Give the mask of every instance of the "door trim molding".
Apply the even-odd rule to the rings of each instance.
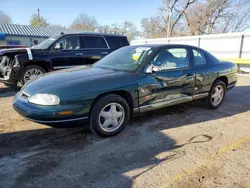
[[[209,93],[207,92],[205,93],[201,93],[193,95],[193,100],[199,99],[209,96]]]
[[[85,66],[83,65],[78,65],[80,66],[74,65],[76,66],[56,66],[52,69],[62,69],[73,68],[81,66]]]
[[[146,105],[139,107],[140,111],[140,112],[144,112],[147,111],[161,108],[174,105],[177,104],[188,102],[190,102],[194,99],[193,98],[192,96],[184,96],[186,97],[182,97],[175,99],[169,100],[155,103]]]
[[[148,111],[165,107],[171,106],[177,104],[188,102],[190,102],[194,100],[203,98],[208,96],[210,94],[207,92],[205,93],[201,93],[191,96],[187,96],[176,99],[174,99],[166,101],[159,102],[152,104],[145,105],[138,108],[133,108],[134,112],[143,112]]]

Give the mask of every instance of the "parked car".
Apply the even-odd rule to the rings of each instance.
[[[0,58],[2,57],[0,64],[0,81],[8,85],[17,85],[21,86],[30,80],[35,78],[47,72],[55,70],[75,67],[83,65],[87,65],[95,63],[98,60],[115,50],[121,47],[129,45],[127,38],[125,36],[117,35],[94,33],[84,33],[80,34],[69,34],[58,36],[52,37],[46,40],[40,44],[35,46],[31,48],[18,48],[6,49],[0,50]]]
[[[209,108],[218,108],[223,102],[226,92],[234,87],[237,81],[237,68],[236,64],[229,62],[222,62],[205,50],[195,47],[184,45],[142,45],[138,46],[128,46],[120,49],[103,58],[91,67],[85,67],[70,69],[56,73],[52,73],[39,77],[25,85],[20,92],[16,94],[13,105],[15,110],[24,117],[32,121],[52,126],[56,126],[71,123],[76,123],[89,124],[91,130],[97,135],[106,137],[115,135],[122,131],[128,121],[133,115],[152,110],[204,98]],[[139,52],[141,52],[138,59],[134,61],[134,54]]]

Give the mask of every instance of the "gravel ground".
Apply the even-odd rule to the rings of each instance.
[[[56,187],[60,188],[77,187],[157,187],[208,187],[228,187],[233,188],[250,187],[250,84],[250,77],[240,75],[237,87],[228,93],[223,105],[218,110],[210,110],[205,108],[200,101],[168,108],[148,113],[134,119],[122,133],[115,137],[105,139],[97,137],[84,128],[55,129],[30,122],[19,116],[12,108],[12,102],[15,91],[11,91],[0,84],[0,106],[1,110],[0,119],[0,187]]]

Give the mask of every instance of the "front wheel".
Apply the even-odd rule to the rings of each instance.
[[[223,102],[225,97],[226,91],[226,86],[224,82],[219,80],[215,82],[211,88],[209,95],[207,99],[207,106],[212,109],[215,109],[219,107]]]
[[[97,101],[94,105],[91,112],[90,119],[90,127],[91,131],[95,133],[97,135],[103,137],[108,137],[113,136],[121,132],[124,128],[130,117],[130,109],[128,104],[125,99],[119,96],[120,95],[111,94],[106,96],[105,96]]]
[[[38,77],[39,76],[40,76],[46,72],[42,67],[35,65],[30,65],[26,67],[25,67],[21,75],[20,82],[21,86],[22,86],[29,81]]]

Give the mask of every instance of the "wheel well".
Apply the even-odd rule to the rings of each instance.
[[[228,78],[226,76],[222,76],[220,77],[219,77],[215,80],[219,80],[224,82],[227,87],[228,85]]]
[[[101,94],[95,98],[91,106],[90,112],[91,112],[94,104],[99,100],[105,96],[111,94],[115,94],[120,96],[125,99],[128,104],[130,108],[130,114],[131,116],[129,117],[132,117],[133,111],[133,99],[130,93],[126,91],[122,90],[117,90],[119,91],[114,91]]]
[[[26,64],[22,67],[24,68],[28,66],[34,65],[42,67],[47,73],[48,71],[48,70],[46,66],[45,66],[43,62],[29,62],[25,63]]]

